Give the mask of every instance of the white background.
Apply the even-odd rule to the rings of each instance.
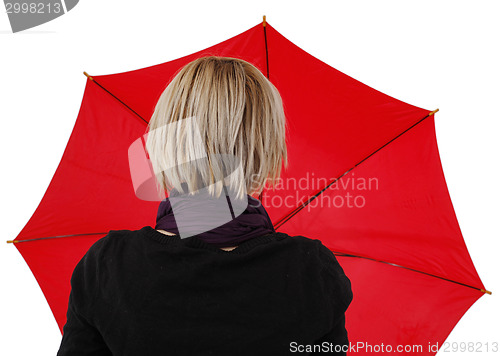
[[[484,296],[470,308],[448,338],[448,342],[500,342],[500,321],[499,203],[500,56],[499,49],[500,26],[498,1],[356,1],[344,2],[310,1],[246,1],[134,1],[124,0],[86,1],[81,2],[67,14],[48,23],[13,35],[3,8],[0,14],[0,113],[1,127],[0,154],[1,229],[0,258],[0,355],[56,355],[61,337],[55,320],[31,272],[15,247],[4,240],[15,238],[33,213],[44,193],[60,160],[78,113],[86,80],[82,71],[95,75],[117,73],[165,62],[213,45],[240,33],[261,22],[264,14],[271,25],[295,44],[339,70],[382,92],[419,107],[440,110],[436,117],[437,136],[443,167],[458,220],[474,263],[485,285],[494,294]]]

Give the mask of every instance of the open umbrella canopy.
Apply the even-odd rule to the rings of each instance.
[[[39,283],[61,331],[65,323],[72,271],[89,247],[112,230],[135,230],[147,225],[154,226],[158,202],[141,199],[132,181],[129,163],[129,147],[144,134],[158,98],[178,69],[198,57],[212,55],[241,58],[255,65],[270,79],[282,95],[288,127],[289,168],[284,172],[278,189],[263,194],[262,199],[278,231],[319,239],[334,252],[352,283],[354,298],[346,316],[346,325],[351,343],[364,343],[358,352],[369,352],[368,347],[384,344],[384,351],[403,345],[421,345],[422,349],[413,351],[420,354],[435,354],[438,350],[429,346],[442,343],[467,309],[486,291],[476,271],[465,244],[453,209],[440,162],[434,126],[434,111],[413,106],[382,93],[329,66],[290,42],[265,21],[219,44],[178,59],[142,69],[116,74],[88,77],[78,117],[58,168],[39,206],[14,242]]]

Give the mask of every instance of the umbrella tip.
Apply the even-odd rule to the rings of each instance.
[[[431,112],[430,112],[428,116],[430,116],[438,112],[440,110],[438,109],[435,110]]]
[[[18,241],[12,240],[8,240],[5,242],[10,243],[15,243]]]
[[[84,71],[83,74],[88,78],[93,81],[93,79],[89,74]]]
[[[266,17],[267,16],[263,15],[263,27],[266,27]]]
[[[481,292],[491,295],[492,293],[493,292],[483,289],[481,289]]]

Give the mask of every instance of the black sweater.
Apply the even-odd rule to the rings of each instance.
[[[139,230],[113,230],[93,244],[75,268],[71,278],[71,289],[65,326],[58,356],[99,355],[129,355],[138,356],[159,355],[270,356],[308,354],[312,350],[335,354],[335,345],[349,345],[345,325],[345,312],[352,299],[351,284],[332,252],[318,240],[278,233],[271,234],[245,241],[232,251],[224,251],[193,236],[182,239],[177,236],[167,236],[147,226]]]

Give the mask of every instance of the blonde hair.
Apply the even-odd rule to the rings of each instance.
[[[202,187],[207,187],[210,195],[219,197],[225,185],[233,190],[241,198],[246,193],[251,195],[261,192],[268,184],[274,188],[281,172],[282,165],[287,166],[286,131],[286,121],[281,97],[275,86],[253,65],[243,60],[229,57],[207,56],[196,59],[181,68],[160,96],[148,126],[146,146],[159,189],[184,191],[181,182],[186,184],[191,195]],[[223,163],[218,161],[221,156]]]

